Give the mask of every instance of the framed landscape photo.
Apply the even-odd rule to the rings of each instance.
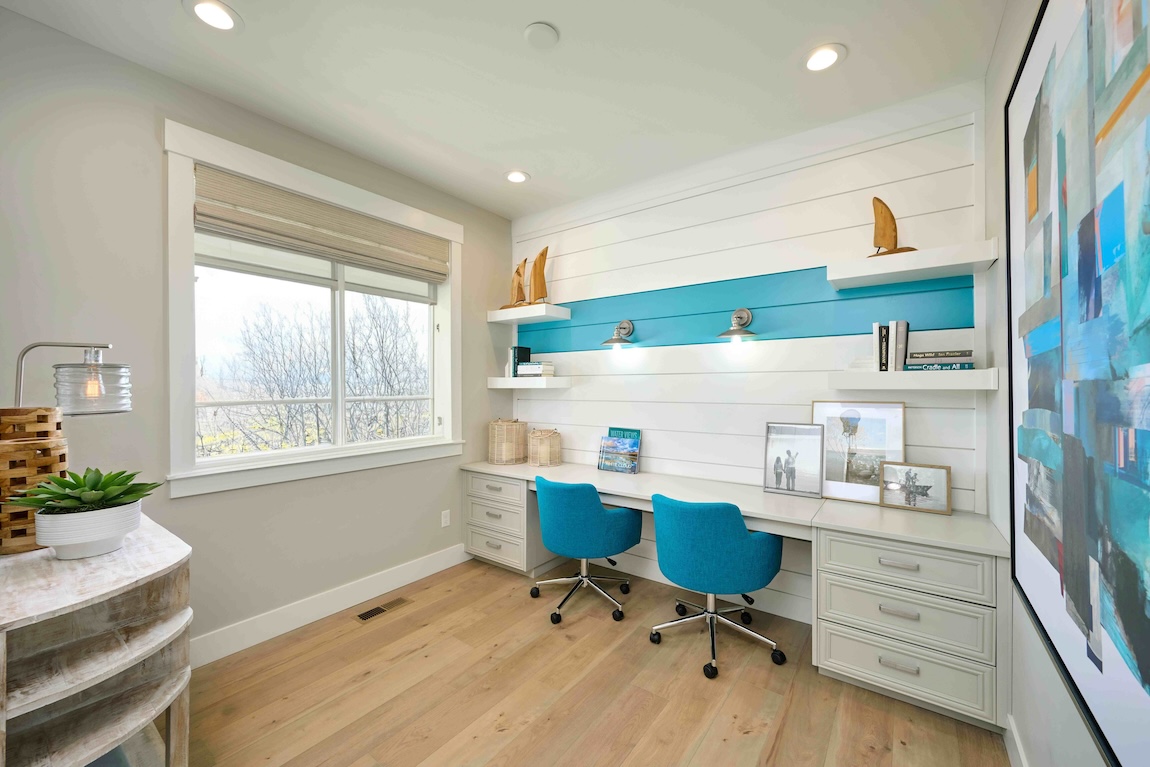
[[[1051,0],[1043,2],[1005,107],[1007,226],[1007,279],[1011,425],[1011,561],[1016,591],[1074,697],[1105,758],[1113,765],[1146,765],[1150,724],[1150,216],[1150,9],[1146,4],[1105,0]]]
[[[767,423],[766,428],[766,441],[764,491],[781,493],[816,498],[821,498],[822,492],[823,426],[818,424]]]
[[[823,426],[824,434],[822,495],[827,498],[878,504],[880,500],[880,469],[883,462],[902,462],[905,457],[905,407],[903,403],[881,402],[833,402],[820,401],[812,403],[812,423]]]
[[[883,462],[880,467],[881,484],[880,489],[880,504],[884,506],[945,515],[951,515],[950,467],[944,466],[890,462]]]

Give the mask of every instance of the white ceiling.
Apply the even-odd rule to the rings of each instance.
[[[984,76],[1005,0],[427,0],[227,0],[247,25],[241,33],[221,33],[189,17],[179,0],[0,0],[1,5],[73,36],[511,218],[594,195],[743,148]],[[843,42],[850,51],[846,62],[821,74],[801,67],[806,51],[824,42]],[[560,45],[544,53],[531,48],[521,36],[525,25],[543,19],[560,29]],[[533,174],[529,184],[510,185],[503,175],[515,167]]]

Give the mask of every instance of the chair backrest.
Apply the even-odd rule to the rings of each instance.
[[[595,486],[590,484],[553,482],[541,477],[536,477],[536,487],[539,505],[540,527],[544,545],[547,549],[562,556],[582,557],[576,553],[587,548],[589,542],[602,536],[605,511]]]
[[[666,577],[677,584],[699,583],[700,579],[708,580],[710,575],[721,573],[748,537],[748,532],[739,507],[728,503],[694,503],[681,501],[655,494],[652,499],[654,513],[658,562],[660,569]]]

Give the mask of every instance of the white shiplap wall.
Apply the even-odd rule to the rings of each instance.
[[[822,266],[872,253],[872,196],[881,196],[897,215],[901,243],[924,248],[977,240],[983,226],[980,121],[981,92],[967,88],[913,109],[893,108],[885,121],[873,115],[819,132],[817,141],[786,140],[809,151],[801,157],[733,174],[729,159],[687,172],[692,186],[674,180],[514,222],[514,259],[530,258],[549,245],[548,280],[551,301],[560,303]],[[643,429],[641,470],[753,484],[762,483],[765,422],[810,422],[810,402],[821,399],[906,401],[907,458],[911,461],[952,466],[953,507],[985,514],[982,395],[966,392],[841,392],[828,390],[826,373],[870,354],[870,336],[820,338],[546,354],[560,374],[574,377],[572,389],[515,392],[515,414],[535,426],[560,429],[565,461],[594,464],[600,437],[610,425]],[[759,598],[763,610],[810,621],[811,567],[809,543],[787,539],[783,572]],[[980,329],[912,333],[910,349],[969,348],[985,351]],[[620,564],[639,575],[656,574],[652,525],[648,517],[643,542]],[[779,147],[764,147],[758,157],[778,157]],[[976,318],[981,304],[980,285],[976,283]]]

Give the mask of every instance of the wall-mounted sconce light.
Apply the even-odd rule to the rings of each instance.
[[[752,321],[752,314],[750,310],[745,308],[741,308],[732,313],[731,323],[731,327],[717,336],[720,338],[728,338],[734,343],[740,342],[743,338],[755,336],[755,333],[746,329]]]
[[[633,343],[629,338],[634,333],[634,324],[629,320],[623,320],[616,326],[612,337],[600,345],[609,346],[617,350]]]
[[[15,401],[16,408],[22,406],[24,370],[24,359],[28,352],[38,347],[84,348],[84,362],[60,364],[54,366],[57,405],[62,409],[64,415],[83,415],[131,412],[131,395],[130,368],[127,364],[103,363],[102,350],[111,348],[111,344],[50,342],[38,342],[25,347],[18,356]]]

